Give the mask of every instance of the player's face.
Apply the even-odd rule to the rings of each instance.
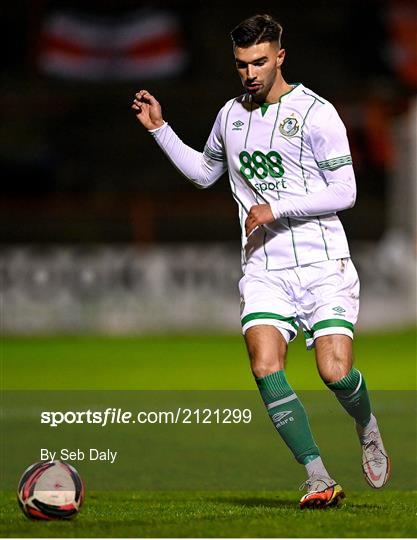
[[[285,55],[285,49],[279,49],[277,42],[265,42],[245,48],[235,47],[234,52],[237,69],[243,85],[248,92],[252,95],[255,101],[264,101],[272,87],[276,79]]]

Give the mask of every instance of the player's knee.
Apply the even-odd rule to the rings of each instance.
[[[350,372],[351,368],[351,359],[343,355],[333,354],[333,355],[320,364],[319,372],[322,379],[326,384],[331,383],[338,381],[346,376]]]
[[[278,358],[273,358],[266,356],[256,356],[251,359],[251,367],[253,375],[258,378],[261,378],[276,372],[284,368],[283,362],[280,362]]]
[[[320,370],[320,374],[321,378],[325,384],[328,384],[336,382],[344,378],[349,372],[349,370],[341,369],[334,369],[334,368],[327,371]]]

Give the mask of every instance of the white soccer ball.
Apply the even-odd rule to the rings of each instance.
[[[83,481],[75,468],[61,461],[38,462],[27,468],[20,479],[17,492],[19,504],[26,516],[33,519],[53,520],[62,519],[70,519],[78,512],[84,500],[85,491]]]

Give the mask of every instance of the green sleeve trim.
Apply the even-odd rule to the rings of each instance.
[[[347,328],[353,332],[354,332],[354,328],[353,324],[347,321],[340,319],[329,319],[321,321],[312,326],[312,332],[326,328],[337,327],[343,327]]]
[[[253,320],[262,319],[273,319],[282,321],[287,322],[293,326],[296,331],[299,331],[296,323],[294,317],[285,317],[281,315],[269,312],[254,312],[245,316],[241,321],[242,327],[248,322]]]
[[[224,161],[224,155],[220,152],[211,149],[207,144],[204,149],[204,154],[208,156],[208,157],[217,161]]]
[[[351,155],[344,155],[346,156],[341,156],[339,157],[317,162],[318,167],[322,170],[328,170],[332,171],[337,170],[337,169],[346,165],[350,165],[352,164],[352,160]]]

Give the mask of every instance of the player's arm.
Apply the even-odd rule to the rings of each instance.
[[[311,120],[308,134],[314,157],[324,179],[324,188],[320,191],[313,193],[308,193],[303,197],[274,202],[271,207],[273,215],[277,219],[283,217],[303,217],[314,216],[337,212],[354,206],[356,198],[356,185],[349,145],[345,127],[336,110],[330,103],[318,108]]]
[[[157,100],[145,90],[141,90],[135,96],[132,108],[136,113],[136,117],[151,134],[163,151],[174,165],[184,176],[198,187],[205,188],[213,184],[225,171],[227,167],[221,140],[220,127],[220,112],[214,125],[204,152],[199,152],[186,145],[163,119],[161,107]]]
[[[356,185],[348,141],[345,127],[333,106],[328,105],[312,122],[310,130],[310,139],[313,151],[317,164],[321,171],[324,181],[324,186],[322,190],[314,193],[306,193],[305,196],[276,201],[270,204],[257,205],[252,207],[246,221],[246,231],[248,235],[256,226],[272,222],[283,217],[313,217],[336,212],[353,207],[356,199]]]

